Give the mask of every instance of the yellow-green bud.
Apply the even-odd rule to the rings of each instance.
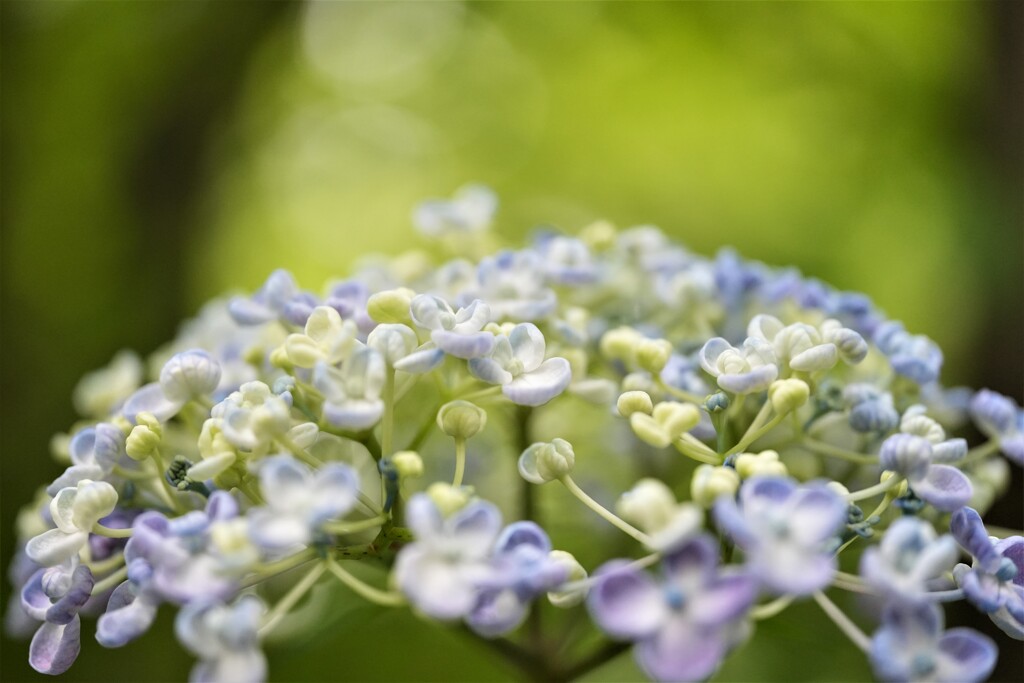
[[[397,288],[376,293],[370,296],[367,302],[367,312],[370,318],[379,323],[398,323],[411,324],[410,305],[416,293],[408,288]]]
[[[651,416],[641,412],[634,412],[629,417],[631,427],[636,436],[642,441],[655,448],[664,448],[671,444],[671,440],[666,430]]]
[[[568,360],[570,366],[573,379],[580,379],[586,376],[588,360],[587,354],[583,349],[575,348],[565,348],[560,351],[560,355]]]
[[[51,454],[57,462],[64,465],[68,465],[72,464],[70,457],[69,448],[71,437],[68,433],[56,433],[51,438],[49,444]]]
[[[652,533],[666,526],[671,521],[677,506],[675,496],[666,484],[659,480],[651,478],[646,478],[637,482],[634,487],[620,496],[615,508],[619,516],[648,533]]]
[[[659,375],[667,363],[673,351],[672,344],[665,339],[644,339],[636,346],[636,361],[639,367],[655,375]]]
[[[391,459],[396,471],[401,479],[414,478],[422,476],[424,469],[422,458],[416,451],[401,451],[394,454]]]
[[[666,401],[656,405],[653,410],[653,417],[665,430],[672,441],[697,426],[700,421],[701,415],[699,410],[695,404]]]
[[[839,482],[835,481],[830,481],[826,484],[826,488],[829,488],[837,494],[843,497],[848,496],[850,492],[848,488]]]
[[[243,517],[237,517],[232,519],[215,522],[209,528],[210,541],[220,556],[234,556],[252,554],[255,549],[249,537],[248,521]]]
[[[629,417],[635,413],[642,413],[650,415],[653,410],[653,403],[649,394],[642,391],[627,391],[619,396],[617,403],[617,408],[620,414],[624,417]]]
[[[777,414],[786,414],[802,406],[807,402],[810,391],[806,382],[796,379],[784,379],[775,381],[769,386],[768,395],[773,407]]]
[[[886,494],[894,498],[897,498],[906,494],[908,490],[908,482],[905,480],[898,485],[888,491]],[[885,482],[896,476],[899,476],[895,471],[883,471],[880,476],[880,483]]]
[[[466,489],[442,482],[436,482],[428,487],[426,492],[443,516],[447,517],[461,509],[467,504],[470,498],[470,493]]]
[[[126,441],[126,452],[128,456],[137,461],[142,461],[152,456],[161,443],[161,436],[159,432],[154,430],[148,426],[141,424],[134,427],[129,434]]]
[[[607,331],[600,340],[600,352],[607,358],[611,360],[618,360],[630,362],[634,359],[637,346],[643,339],[642,335],[634,329],[629,327],[620,327]]]
[[[552,550],[549,554],[549,559],[566,569],[566,582],[575,582],[585,580],[588,575],[586,571],[573,555],[565,551],[559,550]],[[588,592],[586,587],[574,590],[547,592],[548,600],[556,607],[565,608],[572,607],[582,602]]]
[[[288,371],[293,369],[294,365],[290,359],[288,350],[283,345],[276,348],[270,353],[269,360],[270,364],[278,368]]]
[[[706,508],[710,507],[719,496],[725,495],[734,496],[740,485],[740,477],[734,469],[722,466],[715,466],[708,464],[702,464],[695,469],[691,482],[691,498],[697,504]]]
[[[483,331],[489,332],[497,336],[509,336],[515,327],[515,323],[509,322],[500,323],[496,322],[489,322],[483,327]]]
[[[788,476],[788,471],[784,463],[779,460],[779,454],[773,450],[767,450],[757,454],[751,453],[743,453],[737,456],[735,466],[737,473],[744,479],[754,476]]]
[[[535,484],[542,484],[559,478],[570,473],[574,467],[575,457],[572,445],[564,439],[556,438],[551,442],[542,442],[533,444],[521,453],[518,463],[518,468],[521,476],[526,480]]]
[[[487,420],[487,414],[483,409],[472,403],[462,400],[456,400],[445,404],[441,407],[437,415],[437,424],[445,434],[454,438],[469,439],[478,433],[485,427]]]
[[[617,232],[614,226],[609,222],[601,220],[590,224],[583,228],[579,235],[580,239],[592,249],[596,251],[602,251],[612,248],[615,244],[617,236]]]

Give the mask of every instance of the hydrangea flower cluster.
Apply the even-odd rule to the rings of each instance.
[[[40,672],[59,675],[74,663],[84,634],[108,648],[127,646],[150,628],[159,609],[177,610],[176,635],[197,660],[193,681],[261,681],[269,673],[263,645],[281,622],[311,628],[298,606],[318,583],[338,581],[347,598],[405,610],[473,637],[501,641],[498,651],[535,678],[571,679],[626,648],[652,680],[704,681],[754,632],[754,623],[781,615],[793,601],[814,600],[885,681],[981,681],[994,669],[997,644],[977,631],[944,626],[943,604],[966,599],[1013,639],[1024,640],[1024,536],[985,525],[981,514],[1008,485],[1008,464],[1024,463],[1024,412],[1010,398],[985,390],[945,389],[939,382],[943,354],[933,342],[886,318],[866,297],[723,252],[711,260],[692,254],[652,227],[587,226],[576,237],[540,229],[528,247],[485,255],[498,202],[487,188],[472,186],[417,206],[412,217],[425,241],[421,250],[367,263],[320,294],[301,289],[290,272],[276,271],[256,293],[212,302],[151,360],[153,382],[143,383],[143,363],[127,352],[81,382],[74,399],[85,418],[53,446],[64,468],[18,519],[19,553],[9,575],[19,595],[6,615],[9,630],[32,637],[28,661]],[[542,648],[552,608],[586,613],[599,635],[557,630],[567,641]],[[876,596],[885,607],[853,619],[826,594],[838,591]],[[973,447],[957,433],[971,422],[985,439]],[[857,623],[877,623],[872,636]]]

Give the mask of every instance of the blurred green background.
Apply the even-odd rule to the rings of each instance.
[[[289,267],[313,290],[368,251],[396,252],[413,242],[408,211],[420,197],[446,195],[467,180],[491,184],[503,199],[497,230],[514,240],[542,221],[575,230],[593,219],[656,224],[705,254],[727,245],[772,264],[790,264],[843,288],[865,291],[893,317],[937,340],[946,352],[945,383],[987,386],[1022,400],[1024,317],[1024,14],[1021,3],[538,3],[28,2],[0,2],[2,41],[2,432],[2,559],[5,567],[12,553],[14,513],[60,470],[48,457],[48,438],[72,422],[71,390],[82,373],[104,364],[122,346],[149,353],[206,299],[230,288],[255,288],[272,268]],[[270,651],[273,679],[484,680],[513,675],[455,633],[422,627],[410,616],[355,612],[301,646]],[[868,675],[861,661],[810,605],[738,652],[722,674],[732,680],[858,680]],[[144,640],[120,651],[103,651],[92,642],[92,622],[82,630],[86,648],[67,678],[74,680],[182,680],[192,663],[171,639],[166,609],[162,621]],[[25,663],[26,645],[3,639],[0,679],[39,680]],[[992,516],[999,524],[1021,528],[1021,482],[1018,468],[1012,494]],[[1022,679],[1020,651],[1003,638],[1004,660],[996,678]],[[626,658],[596,673],[592,680],[624,680],[638,675]]]

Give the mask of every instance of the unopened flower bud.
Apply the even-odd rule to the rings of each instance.
[[[154,430],[148,426],[140,424],[134,427],[129,434],[126,441],[126,452],[128,456],[137,461],[142,461],[152,456],[158,447],[161,441],[161,435],[158,430]]]
[[[724,411],[730,406],[731,401],[728,395],[723,392],[717,392],[710,395],[705,399],[703,407],[708,413],[713,415]]]
[[[650,415],[653,410],[653,403],[649,394],[643,391],[627,391],[619,396],[617,403],[617,408],[620,414],[624,417],[629,417],[634,413],[642,413]]]
[[[269,361],[272,366],[288,371],[290,371],[296,366],[289,357],[289,351],[282,345],[272,350],[269,356]]]
[[[110,514],[116,505],[118,500],[117,492],[109,483],[101,481],[82,480],[77,485],[72,504],[72,519],[79,530],[89,530],[100,519]],[[51,504],[51,512],[55,505],[59,505],[59,494]],[[53,514],[56,522],[58,515]]]
[[[691,498],[697,504],[706,508],[710,507],[718,497],[724,495],[733,496],[739,488],[740,478],[737,472],[732,468],[707,464],[702,464],[695,469],[691,482]]]
[[[206,351],[199,349],[193,349],[174,355],[162,368],[159,380],[161,388],[166,397],[172,400],[186,401],[196,396],[207,395],[213,392],[220,382],[221,370],[219,363]]]
[[[556,437],[552,442],[543,442],[533,444],[524,451],[519,458],[518,467],[520,474],[525,480],[535,484],[542,484],[559,478],[570,473],[574,467],[575,455],[572,446],[569,442]]]
[[[670,439],[674,440],[698,425],[700,421],[700,413],[695,404],[666,401],[655,406],[653,410],[653,417],[666,431]]]
[[[636,361],[640,368],[658,376],[667,364],[673,350],[672,344],[665,339],[644,339],[636,346]]]
[[[839,482],[835,481],[830,481],[826,484],[826,488],[833,490],[837,494],[843,497],[849,496],[850,492],[848,488]]]
[[[396,323],[407,324],[411,323],[410,310],[411,303],[416,294],[411,290],[404,287],[380,292],[370,296],[367,302],[367,312],[370,318],[379,323]]]
[[[394,454],[391,458],[392,463],[396,471],[401,479],[414,478],[422,476],[424,468],[423,462],[421,456],[416,451],[401,451]]]
[[[631,327],[620,327],[607,331],[600,340],[600,350],[603,355],[610,360],[631,361],[634,357],[637,346],[643,338],[641,334]]]
[[[456,400],[445,404],[440,409],[437,415],[437,424],[445,434],[457,439],[469,439],[481,431],[486,426],[487,414],[483,409],[470,402],[462,400]]]
[[[609,249],[615,245],[617,234],[615,227],[609,222],[602,220],[589,224],[580,231],[579,238],[594,251],[601,251]]]
[[[786,414],[802,406],[807,402],[810,392],[808,384],[802,380],[794,379],[775,380],[769,387],[768,396],[777,414]]]
[[[396,363],[410,354],[418,346],[418,339],[415,332],[408,326],[403,324],[380,324],[371,331],[367,338],[366,345],[381,354],[387,364],[393,367]]]
[[[671,520],[677,505],[674,494],[664,482],[651,478],[645,478],[636,483],[633,488],[620,495],[615,508],[619,516],[648,533],[652,533],[666,526]]]
[[[431,499],[443,516],[447,517],[461,509],[467,504],[470,498],[470,494],[465,488],[455,487],[450,484],[442,482],[436,482],[427,488],[426,493]]]
[[[581,581],[587,578],[587,572],[572,554],[561,550],[551,550],[548,558],[566,570],[566,583]],[[547,592],[547,596],[550,602],[556,607],[565,608],[573,607],[583,601],[588,591],[585,587],[571,590]]]
[[[788,471],[784,463],[779,460],[779,454],[773,450],[767,450],[757,454],[751,453],[740,453],[735,461],[735,468],[740,477],[744,479],[755,476],[788,476]]]

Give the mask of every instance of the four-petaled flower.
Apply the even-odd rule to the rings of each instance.
[[[508,335],[499,335],[490,356],[469,360],[469,370],[472,375],[488,383],[501,385],[503,394],[513,402],[520,405],[537,406],[546,403],[564,391],[571,382],[572,372],[568,361],[560,356],[544,360],[546,346],[544,337],[538,328],[531,323],[522,323],[515,326]]]

